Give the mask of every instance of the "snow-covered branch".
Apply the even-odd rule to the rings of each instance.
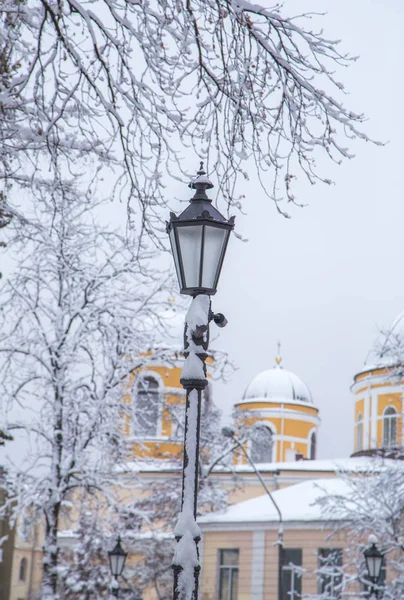
[[[125,409],[122,400],[132,372],[143,365],[144,350],[152,346],[155,329],[151,317],[162,308],[172,290],[170,277],[150,268],[150,251],[135,258],[126,238],[93,221],[94,212],[99,216],[99,207],[87,201],[76,201],[75,196],[54,194],[50,197],[45,195],[33,209],[24,227],[11,223],[8,230],[14,265],[0,291],[0,396],[3,431],[12,433],[19,448],[19,459],[5,464],[7,500],[2,510],[11,511],[11,521],[27,519],[32,522],[45,524],[43,599],[56,598],[61,588],[65,564],[58,534],[62,524],[70,520],[68,506],[74,498],[78,512],[85,504],[90,512],[95,505],[100,513],[119,520],[117,506],[122,505],[121,490],[113,475],[115,465],[125,465],[127,450],[120,428]]]
[[[196,0],[137,2],[98,0],[88,3],[78,0],[3,0],[0,11],[0,117],[2,198],[12,205],[11,187],[53,191],[69,175],[88,199],[94,196],[102,181],[111,181],[105,193],[127,200],[129,221],[133,224],[139,211],[143,232],[159,238],[162,205],[166,207],[165,178],[188,179],[186,158],[190,148],[209,162],[209,169],[217,173],[220,193],[228,205],[240,206],[243,200],[233,195],[237,175],[247,179],[246,161],[253,160],[264,189],[282,211],[281,198],[295,202],[291,183],[302,171],[310,181],[330,181],[316,170],[315,159],[322,152],[335,161],[352,156],[344,140],[354,138],[369,139],[360,127],[364,117],[344,106],[344,87],[335,74],[355,60],[340,49],[339,40],[331,40],[310,27],[313,15],[286,16],[280,7],[269,8],[244,0]]]

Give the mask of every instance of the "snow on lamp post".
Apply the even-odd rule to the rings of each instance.
[[[113,589],[113,594],[118,597],[118,588],[119,590],[118,582],[118,578],[122,573],[126,562],[127,554],[123,549],[120,542],[120,536],[118,536],[117,542],[115,546],[112,550],[108,552],[109,557],[109,561],[111,573],[115,578],[116,584]]]
[[[370,592],[370,597],[374,594],[377,599],[379,591],[376,587],[380,579],[381,571],[383,566],[384,558],[383,553],[379,551],[376,545],[377,541],[376,535],[371,534],[368,539],[369,543],[371,546],[365,549],[363,553],[364,555],[367,571],[368,578],[372,584]]]
[[[206,362],[209,339],[209,322],[212,320],[222,328],[228,323],[222,313],[212,314],[210,296],[216,293],[219,279],[230,234],[234,227],[234,216],[229,221],[213,206],[205,191],[214,187],[207,177],[201,162],[200,170],[188,186],[196,191],[187,208],[178,216],[171,212],[167,227],[181,293],[189,295],[193,298],[185,319],[184,345],[185,360],[180,381],[186,391],[186,403],[181,511],[175,529],[177,544],[173,561],[174,579],[174,600],[196,600],[198,591],[198,582],[200,569],[198,547],[200,536],[200,530],[196,522],[197,508],[198,465],[202,393],[207,384],[206,371]]]

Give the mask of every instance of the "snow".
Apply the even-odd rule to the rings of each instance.
[[[196,475],[195,471],[196,459],[196,432],[198,424],[198,390],[192,390],[189,394],[189,405],[187,411],[187,421],[188,427],[185,444],[185,449],[188,459],[188,463],[184,470],[184,478],[183,501],[182,509],[175,528],[175,536],[184,536],[187,532],[191,532],[193,538],[200,537],[200,530],[194,518],[194,501],[196,489]]]
[[[313,404],[312,396],[308,388],[300,378],[292,372],[286,370],[282,368],[277,367],[262,372],[255,377],[247,387],[243,397],[243,401],[250,399],[260,399],[265,398],[277,401],[304,401],[302,402]]]
[[[380,464],[370,457],[353,457],[338,459],[302,460],[297,461],[264,463],[259,464],[258,468],[261,473],[273,473],[282,474],[282,472],[312,472],[316,473],[321,472],[327,473],[348,472],[366,472],[374,470],[377,471],[383,468]],[[253,472],[252,466],[246,464],[234,466],[234,471],[239,473],[248,472]],[[215,469],[221,472],[228,469],[219,466]]]
[[[196,468],[197,464],[197,441],[199,424],[198,419],[199,397],[200,392],[196,389],[191,389],[188,394],[188,399],[186,415],[185,460],[182,506],[174,532],[178,540],[173,561],[174,565],[181,567],[177,581],[179,597],[183,600],[189,600],[193,597],[195,586],[195,568],[200,566],[197,549],[197,542],[201,535],[200,529],[195,520],[195,500],[197,492]],[[204,349],[208,334],[210,307],[210,297],[206,295],[197,295],[192,301],[186,316],[186,356],[180,380],[206,380],[204,360],[198,356]],[[195,343],[199,341],[203,344]]]
[[[77,538],[80,536],[79,535],[75,529],[65,529],[67,530],[62,530],[58,531],[57,536],[59,538]]]
[[[190,182],[190,185],[194,185],[193,186],[198,183],[211,185],[212,187],[212,183],[207,175],[199,175],[199,176],[192,178]]]
[[[179,595],[182,600],[189,600],[193,597],[195,584],[195,568],[199,566],[199,562],[196,544],[190,531],[187,531],[177,544],[173,562],[176,565],[181,565],[182,569],[178,578],[178,587]]]
[[[259,465],[259,471],[292,471],[335,472],[367,472],[384,468],[372,458],[363,456],[364,457],[353,457],[338,459],[300,460],[302,461],[271,463]],[[242,471],[243,466],[237,468]],[[249,469],[246,464],[245,468]]]
[[[200,294],[193,299],[189,308],[186,315],[186,322],[190,330],[194,330],[200,326],[208,325],[209,321],[210,301],[210,297],[204,294]]]
[[[284,471],[303,472],[315,472],[334,473],[342,471],[347,472],[365,472],[384,468],[371,457],[352,457],[337,459],[301,460],[297,461],[264,463],[259,464],[258,468],[261,473],[276,473]],[[116,465],[115,472],[161,472],[161,462],[149,460],[145,461],[128,462],[124,465]],[[252,467],[248,464],[242,465],[235,465],[230,468],[221,465],[217,465],[214,471],[219,472],[235,471],[238,473],[253,473]],[[177,472],[182,471],[179,462],[168,461],[164,463],[164,471]],[[387,464],[389,460],[383,461]]]
[[[114,472],[123,474],[128,473],[147,473],[149,472],[154,473],[161,472],[162,469],[161,460],[148,459],[150,460],[129,461],[123,464],[114,465]],[[168,460],[164,462],[164,472],[180,473],[182,469],[181,461],[172,461]]]
[[[184,365],[182,370],[181,379],[188,379],[205,380],[206,378],[204,370],[204,363],[194,352],[190,352],[188,356],[185,360]]]
[[[325,519],[320,506],[314,503],[318,498],[330,494],[338,494],[345,497],[349,494],[349,485],[343,480],[339,478],[326,478],[307,481],[280,489],[272,493],[274,499],[281,511],[283,522],[298,521],[315,521],[330,520],[330,518]],[[272,522],[279,523],[279,516],[269,497],[265,495],[235,504],[223,512],[214,513],[199,518],[198,522],[202,525],[202,529],[209,524]]]
[[[186,316],[187,356],[183,368],[181,378],[183,380],[190,380],[194,379],[199,380],[206,380],[204,362],[198,356],[199,353],[204,351],[202,346],[195,343],[194,339],[199,328],[205,328],[202,333],[204,343],[207,339],[207,333],[209,325],[210,301],[210,296],[201,294],[195,297],[192,301]]]
[[[174,531],[176,538],[181,537],[178,541],[174,557],[173,564],[182,568],[178,578],[178,591],[182,600],[190,600],[193,595],[195,583],[195,567],[199,567],[199,562],[197,550],[197,539],[201,537],[201,531],[195,520],[195,498],[197,491],[196,471],[197,459],[197,449],[196,444],[198,428],[198,416],[199,394],[198,390],[193,389],[189,392],[187,414],[187,426],[185,444],[185,455],[187,459],[187,463],[184,469],[183,498],[181,511]]]

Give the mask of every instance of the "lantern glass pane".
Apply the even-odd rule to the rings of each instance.
[[[376,580],[379,578],[382,565],[382,557],[380,556],[370,556],[366,558],[366,559],[369,575],[372,579]]]
[[[119,574],[117,571],[117,555],[109,553],[110,567],[111,572],[113,576],[117,576]]]
[[[175,267],[180,287],[180,288],[183,287],[182,283],[182,279],[180,267],[179,262],[177,244],[176,246],[175,232],[174,227],[172,227],[169,235],[171,244],[172,251],[174,259]]]
[[[202,231],[203,225],[196,225],[194,226],[188,226],[178,227],[177,233],[180,244],[180,248],[185,280],[183,283],[183,287],[188,288],[196,288],[200,287],[199,275],[200,271],[201,249]]]
[[[203,270],[202,283],[202,287],[211,288],[216,288],[218,272],[220,268],[221,259],[223,258],[223,248],[226,243],[229,232],[229,230],[205,225],[204,247]]]
[[[110,552],[112,553],[109,553],[110,565],[111,572],[113,576],[120,576],[123,570],[125,564],[126,558],[126,553],[119,554],[114,552],[114,553]]]
[[[117,565],[118,575],[121,575],[122,572],[125,564],[126,556],[125,554],[118,556]]]

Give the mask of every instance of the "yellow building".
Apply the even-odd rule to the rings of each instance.
[[[254,462],[262,464],[316,458],[317,432],[320,420],[309,389],[297,375],[283,368],[280,356],[275,359],[276,366],[255,376],[248,386],[241,400],[235,404],[238,424],[248,430],[247,435],[252,438],[247,442],[247,448]],[[122,414],[122,433],[128,442],[129,453],[128,458],[132,460],[161,460],[161,466],[164,471],[164,460],[178,459],[182,453],[183,433],[183,414],[185,403],[185,391],[179,382],[184,361],[183,355],[171,348],[159,347],[160,360],[150,351],[144,356],[144,365],[132,374],[127,393],[123,397],[124,410]],[[204,401],[210,402],[210,383]],[[247,461],[241,454],[236,462],[243,464]],[[208,365],[213,363],[208,357]]]
[[[282,360],[279,355],[275,361],[277,366],[256,375],[247,387],[241,400],[235,404],[239,421],[243,421],[244,426],[251,430],[251,438],[248,444],[248,451],[253,461],[257,463],[285,462],[294,461],[298,459],[316,459],[317,431],[320,420],[309,389],[305,383],[296,374],[281,367]],[[240,455],[239,462],[246,462],[246,458]]]
[[[401,314],[394,322],[387,337],[384,341],[380,351],[382,358],[378,357],[376,364],[365,364],[365,368],[355,375],[353,384],[351,389],[355,397],[354,434],[354,454],[371,454],[376,452],[394,455],[403,444],[403,406],[404,372],[402,365],[397,362],[404,333],[404,314]],[[396,356],[395,348],[398,352]]]
[[[354,450],[356,454],[366,454],[378,451],[392,453],[402,446],[403,436],[402,428],[403,400],[403,392],[404,378],[395,376],[395,367],[373,367],[356,374],[352,388],[355,398]]]
[[[180,457],[183,440],[182,419],[185,403],[185,391],[180,384],[180,377],[184,360],[183,356],[177,352],[171,352],[166,349],[162,359],[158,364],[150,351],[145,357],[144,365],[132,374],[127,393],[123,397],[123,402],[125,409],[122,413],[122,434],[128,442],[128,460],[161,460],[163,465],[165,461]]]

